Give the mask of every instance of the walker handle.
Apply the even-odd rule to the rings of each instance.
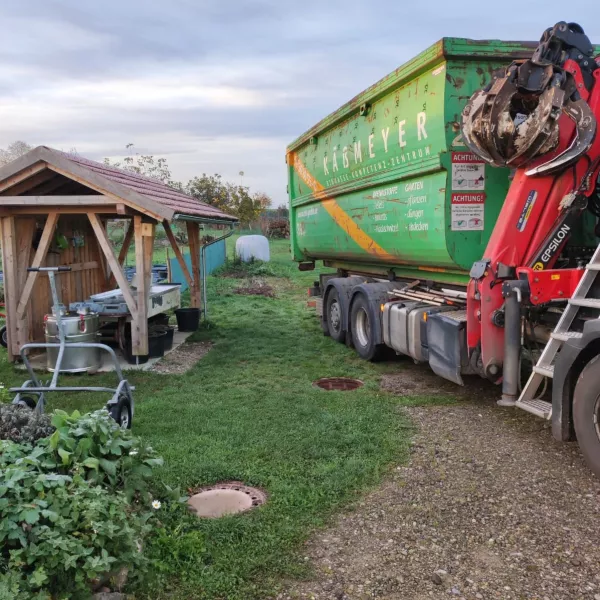
[[[72,269],[68,266],[60,266],[56,267],[38,267],[36,268],[32,267],[28,267],[27,270],[29,272],[70,272]]]

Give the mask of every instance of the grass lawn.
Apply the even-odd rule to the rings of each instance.
[[[305,575],[308,569],[301,552],[301,544],[315,528],[324,524],[333,512],[358,499],[363,492],[380,481],[390,464],[405,459],[411,428],[398,408],[403,400],[379,391],[378,379],[384,371],[402,367],[395,363],[375,365],[361,361],[352,350],[323,336],[313,310],[306,307],[306,289],[315,278],[315,273],[299,273],[288,257],[289,241],[272,242],[273,261],[266,265],[253,265],[252,270],[275,287],[277,298],[243,296],[233,293],[241,280],[229,277],[209,278],[210,327],[197,332],[194,339],[213,340],[214,348],[188,373],[180,376],[145,373],[132,374],[130,378],[137,388],[134,430],[165,457],[165,465],[159,475],[164,482],[184,490],[224,480],[239,480],[265,489],[269,496],[268,504],[250,513],[214,520],[198,520],[182,506],[167,506],[160,510],[161,526],[148,546],[149,554],[158,561],[144,589],[138,591],[135,598],[172,599],[218,598],[237,599],[265,598],[274,593],[281,578]],[[311,386],[314,379],[327,376],[353,376],[364,380],[364,387],[354,392],[326,392]],[[88,410],[102,406],[105,399],[95,395],[84,398],[66,395],[55,399],[54,407]],[[20,382],[24,374],[14,371],[2,356],[0,380],[10,385]]]

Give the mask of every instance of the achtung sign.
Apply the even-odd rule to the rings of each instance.
[[[451,199],[451,231],[482,231],[484,228],[484,217],[485,193],[453,193]]]

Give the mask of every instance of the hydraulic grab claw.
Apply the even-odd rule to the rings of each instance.
[[[598,169],[596,133],[600,91],[597,87],[599,65],[593,58],[593,46],[578,24],[561,22],[546,30],[531,58],[514,62],[485,88],[473,94],[462,113],[462,138],[469,149],[491,165],[516,168],[510,188],[484,254],[487,267],[483,273],[473,273],[468,293],[468,346],[472,355],[481,356],[480,372],[494,381],[505,380],[505,401],[514,401],[519,366],[521,310],[514,307],[521,304],[511,290],[522,281],[515,275],[519,268],[526,267],[533,271],[552,269],[577,220],[587,205],[587,193]],[[537,303],[539,294],[529,295],[521,289],[525,303]]]
[[[565,62],[575,53],[584,71],[591,73],[595,65],[591,56],[593,49],[589,40],[578,25],[561,23],[546,31],[531,60],[513,62],[502,77],[496,77],[488,87],[475,93],[465,107],[462,117],[463,141],[473,152],[492,165],[520,167],[555,149],[559,142],[559,118],[563,113],[575,122],[576,134],[571,144],[563,152],[528,171],[528,175],[546,174],[565,168],[573,163],[590,148],[596,134],[596,118],[586,102],[580,97],[574,75],[565,68]]]

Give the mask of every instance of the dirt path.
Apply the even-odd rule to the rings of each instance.
[[[320,533],[306,545],[306,558],[315,564],[315,580],[292,584],[280,595],[281,599],[300,598],[343,599],[384,598],[389,600],[478,599],[600,600],[600,482],[586,469],[576,445],[554,443],[547,424],[518,410],[497,408],[482,387],[478,402],[461,399],[458,405],[407,409],[419,428],[408,465],[397,467],[392,477],[354,510],[343,514],[333,527]],[[414,372],[420,390],[439,386],[439,380],[420,370]],[[412,377],[385,381],[387,389],[408,393]]]

